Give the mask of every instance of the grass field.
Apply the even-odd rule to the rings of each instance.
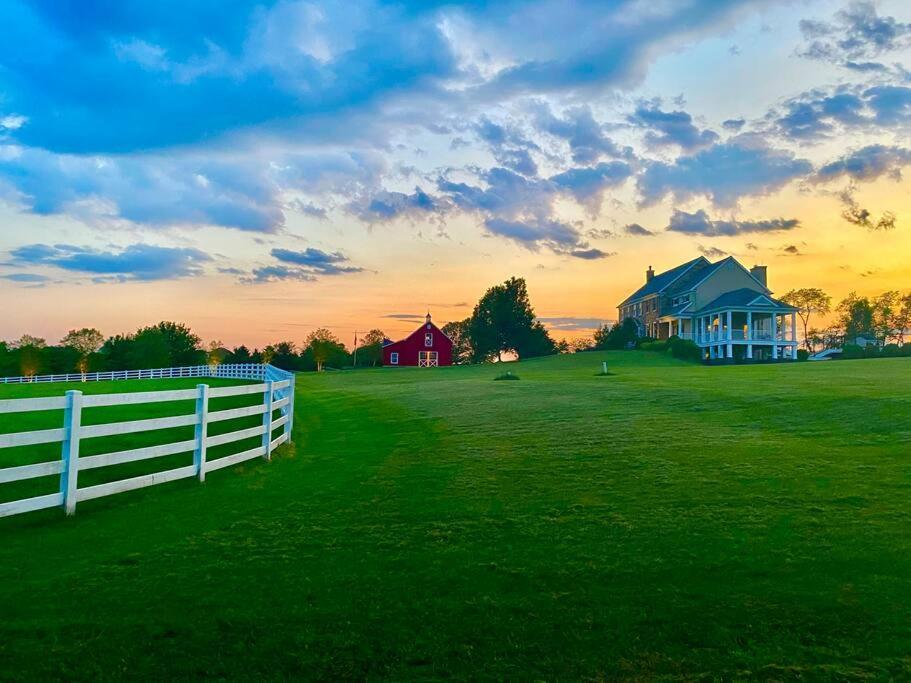
[[[75,518],[42,512],[0,522],[0,678],[286,678],[693,679],[907,679],[911,670],[911,359],[706,368],[643,352],[579,354],[512,365],[521,381],[495,382],[496,367],[382,370],[298,376],[294,442],[267,464],[257,461],[213,473],[203,486],[190,480],[81,504]],[[614,375],[596,377],[605,357]]]

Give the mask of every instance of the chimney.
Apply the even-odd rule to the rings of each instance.
[[[755,265],[751,268],[750,272],[754,278],[760,282],[764,286],[768,287],[767,278],[767,266],[761,265]]]
[[[646,272],[646,282],[650,282],[654,276],[654,273],[651,264]]]

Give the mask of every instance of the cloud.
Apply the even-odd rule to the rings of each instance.
[[[797,158],[791,152],[772,148],[762,141],[751,137],[741,136],[730,141],[716,145],[690,156],[682,156],[671,162],[650,162],[637,182],[644,205],[651,205],[669,195],[680,201],[702,195],[707,196],[718,206],[732,206],[743,196],[766,195],[783,187],[793,180],[808,175],[813,167],[809,160]]]
[[[0,278],[19,283],[37,284],[49,282],[50,278],[46,276],[34,273],[9,273],[11,274],[0,275]]]
[[[699,130],[693,123],[692,116],[684,111],[676,111],[668,112],[662,111],[657,104],[641,104],[628,119],[631,123],[649,130],[646,136],[646,142],[652,146],[659,147],[675,145],[687,152],[692,152],[706,147],[716,142],[719,138],[718,134],[709,130]]]
[[[565,141],[569,146],[573,162],[580,164],[591,164],[597,162],[604,156],[619,158],[629,158],[632,150],[619,148],[605,133],[603,126],[595,120],[590,107],[586,106],[575,107],[566,111],[563,118],[555,116],[548,105],[540,103],[535,108],[536,124],[539,130]]]
[[[536,320],[548,328],[559,331],[577,331],[596,330],[600,328],[604,322],[604,319],[580,317],[565,316],[563,317],[541,317]]]
[[[282,262],[305,267],[313,274],[324,275],[336,275],[341,274],[363,272],[363,268],[355,266],[346,265],[350,260],[340,252],[329,253],[315,248],[308,248],[303,251],[296,251],[280,248],[276,248],[271,250],[271,255]]]
[[[728,119],[722,122],[722,127],[726,130],[734,132],[738,132],[742,129],[746,122],[744,119]]]
[[[800,250],[797,246],[792,244],[793,245],[787,245],[782,247],[782,250],[785,254],[798,256],[802,254]]]
[[[559,251],[574,247],[580,243],[580,234],[576,228],[567,223],[555,220],[538,219],[516,220],[510,220],[499,218],[488,218],[484,224],[488,233],[510,239],[530,249],[535,250],[541,246],[546,246],[554,250]]]
[[[94,275],[97,281],[115,280],[122,281],[152,281],[197,276],[202,273],[202,264],[212,260],[210,256],[200,250],[189,248],[172,248],[141,244],[131,245],[120,251],[105,251],[70,245],[32,244],[13,249],[10,253],[14,263],[53,267],[66,271]]]
[[[854,63],[858,60],[867,60],[883,53],[903,49],[911,44],[911,24],[899,22],[892,16],[879,16],[874,3],[865,0],[852,2],[844,9],[837,11],[832,22],[805,20],[800,22],[800,30],[809,43],[800,53],[803,57],[841,64]]]
[[[793,230],[801,225],[797,219],[786,219],[780,218],[751,221],[731,220],[711,220],[703,209],[692,213],[679,210],[674,210],[666,231],[709,236],[734,236],[747,233],[774,232]]]
[[[576,167],[550,177],[549,181],[559,188],[568,192],[580,203],[599,205],[605,190],[620,185],[633,175],[633,169],[628,163],[620,161],[601,162],[593,167]]]
[[[785,102],[785,112],[777,118],[776,124],[779,134],[799,140],[810,140],[825,137],[837,131],[837,126],[854,126],[867,124],[868,120],[865,115],[866,104],[863,97],[858,93],[846,90],[830,93],[811,91]]]
[[[868,146],[855,150],[840,158],[822,166],[817,172],[813,180],[820,182],[825,182],[845,176],[857,180],[874,180],[885,175],[897,180],[901,179],[901,167],[911,164],[911,150],[903,147],[880,145],[868,145]]]
[[[259,284],[283,281],[290,281],[312,282],[317,280],[317,277],[312,273],[304,269],[289,267],[281,265],[273,265],[254,268],[251,275],[240,280],[249,284]]]
[[[500,124],[494,122],[486,116],[482,116],[479,121],[473,128],[480,139],[487,143],[498,164],[509,169],[527,176],[535,176],[538,172],[537,164],[531,155],[531,151],[540,151],[540,147],[526,137],[522,132],[512,125]]]
[[[599,249],[598,248],[586,248],[574,249],[568,252],[571,257],[587,260],[598,260],[610,257],[616,255],[616,252],[605,252]]]
[[[353,202],[348,207],[362,220],[369,223],[390,221],[403,216],[415,218],[428,215],[441,213],[449,207],[437,198],[432,197],[419,187],[415,187],[414,192],[409,194],[395,191],[382,190],[367,198]]]
[[[810,90],[784,103],[783,110],[772,115],[774,129],[780,135],[800,141],[826,139],[850,130],[883,129],[890,130],[896,127],[911,124],[911,87],[899,85],[880,85],[864,89],[847,85],[834,90]]]
[[[710,259],[715,259],[724,257],[728,255],[728,252],[716,247],[711,246],[707,247],[698,244],[697,248],[699,252],[705,256]]]
[[[897,216],[892,211],[886,211],[876,220],[871,211],[859,205],[854,195],[856,189],[853,184],[839,194],[844,208],[841,215],[844,220],[872,232],[877,231],[888,231],[894,229],[897,224]]]
[[[650,230],[637,223],[629,223],[624,228],[624,232],[627,234],[637,236],[655,236],[657,233]]]

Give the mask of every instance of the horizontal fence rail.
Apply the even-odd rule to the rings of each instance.
[[[61,382],[86,382],[143,379],[163,379],[209,377],[257,380],[264,380],[271,365],[265,364],[220,364],[151,369],[41,375],[6,377],[0,378],[0,384],[42,383]]]
[[[0,449],[51,443],[61,443],[61,459],[0,469],[0,485],[59,474],[59,492],[0,503],[0,517],[60,506],[69,515],[74,514],[78,502],[190,477],[204,481],[206,473],[256,458],[270,459],[273,450],[292,438],[295,375],[267,364],[238,364],[149,370],[124,373],[93,373],[92,380],[197,377],[215,377],[259,381],[255,384],[220,387],[198,384],[195,389],[91,395],[73,389],[60,397],[0,400],[0,415],[63,409],[63,427],[0,435]],[[82,425],[83,408],[148,404],[195,399],[195,412],[185,415],[142,419],[93,425]],[[80,444],[83,439],[129,434],[188,426],[194,427],[194,439],[81,457]],[[191,465],[79,488],[78,472],[191,452],[194,458]],[[208,448],[261,436],[260,446],[210,461],[206,457]],[[209,399],[262,394],[262,403],[239,408],[209,412]],[[260,415],[263,423],[208,437],[208,425],[215,422]],[[281,435],[272,439],[275,429],[282,429]],[[45,378],[32,378],[28,381],[53,381]],[[274,412],[279,410],[279,417],[273,420]]]

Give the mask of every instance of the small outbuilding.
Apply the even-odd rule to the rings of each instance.
[[[383,366],[405,366],[428,367],[448,366],[452,365],[452,354],[453,342],[432,321],[429,311],[424,323],[407,337],[398,341],[385,340],[383,346]]]

